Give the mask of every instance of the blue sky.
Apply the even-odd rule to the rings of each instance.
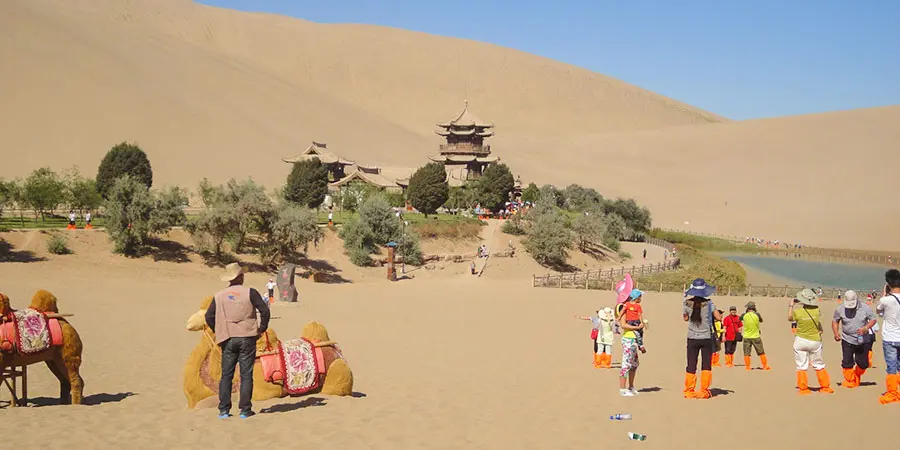
[[[206,4],[243,10],[282,14],[322,23],[361,23],[383,25],[494,43],[545,56],[606,74],[733,119],[747,119],[900,104],[900,0],[761,0],[741,1],[719,0],[561,0],[538,2],[491,1],[353,0],[308,1],[298,0],[198,0]]]

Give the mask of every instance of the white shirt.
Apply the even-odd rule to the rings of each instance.
[[[889,295],[881,298],[876,308],[877,312],[883,315],[884,319],[883,322],[882,339],[887,342],[900,342],[900,300],[900,294]]]
[[[69,216],[69,220],[71,221],[75,221],[76,219],[76,215],[73,213],[72,212]]]
[[[90,221],[92,217],[91,213],[86,213],[85,218],[88,221]]]
[[[275,282],[268,282],[266,285],[267,290],[274,290],[276,286],[277,286]]]

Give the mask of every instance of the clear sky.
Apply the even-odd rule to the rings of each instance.
[[[900,104],[900,0],[625,0],[615,1],[595,0],[515,1],[431,0],[198,0],[202,4],[287,15],[324,23],[362,23],[388,26],[493,43],[552,58],[602,73],[733,119],[745,119]]]

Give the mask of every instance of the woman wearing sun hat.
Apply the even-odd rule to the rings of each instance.
[[[797,387],[802,395],[810,394],[807,371],[810,364],[815,371],[820,387],[820,392],[827,393],[834,393],[830,385],[830,378],[825,368],[825,364],[822,353],[823,345],[821,336],[823,331],[819,308],[817,303],[818,297],[815,292],[810,289],[804,289],[797,293],[796,299],[798,303],[796,308],[794,299],[790,299],[788,321],[797,322],[797,331],[793,344],[796,366],[797,364]]]
[[[688,322],[687,341],[687,362],[684,394],[685,398],[707,399],[711,397],[710,387],[712,379],[712,355],[715,350],[715,340],[714,322],[723,318],[709,298],[715,291],[715,287],[707,285],[704,279],[698,278],[693,281],[690,288],[685,293],[686,298],[683,308],[683,320]],[[695,391],[697,378],[698,356],[701,367],[701,386],[699,391]]]

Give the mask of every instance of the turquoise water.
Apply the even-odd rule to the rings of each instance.
[[[880,292],[884,284],[884,275],[887,267],[860,264],[825,262],[786,257],[728,254],[722,255],[722,257],[739,263],[753,269],[771,274],[784,279],[794,280],[801,285],[821,287],[846,288],[861,290],[875,290]]]

